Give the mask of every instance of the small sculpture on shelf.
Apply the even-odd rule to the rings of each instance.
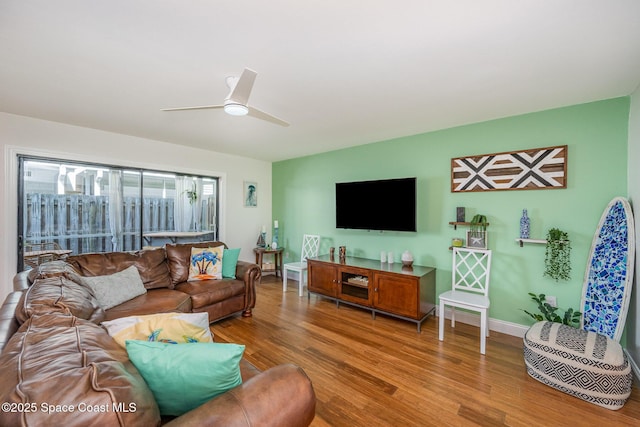
[[[265,248],[266,246],[266,230],[264,225],[262,228],[261,234],[260,232],[256,245],[256,246],[260,248]]]
[[[413,257],[411,253],[407,250],[402,253],[401,259],[403,267],[412,267],[413,261]]]

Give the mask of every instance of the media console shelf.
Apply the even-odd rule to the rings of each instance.
[[[333,260],[327,255],[308,259],[308,295],[314,293],[335,300],[338,307],[342,303],[370,310],[374,320],[377,313],[383,314],[416,323],[418,332],[420,332],[422,323],[431,313],[435,314],[435,281],[436,269],[432,267],[415,266],[408,268],[399,263],[386,264],[376,260],[354,257],[347,257],[342,263],[337,257]]]

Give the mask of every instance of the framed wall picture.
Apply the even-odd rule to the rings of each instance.
[[[483,249],[487,249],[487,231],[466,231],[466,240],[468,248]]]
[[[257,183],[252,181],[244,181],[244,207],[257,207],[258,201],[257,199],[258,193],[257,194],[258,189]]]

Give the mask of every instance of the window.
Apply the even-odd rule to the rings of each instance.
[[[166,242],[152,237],[154,233],[208,231],[211,238],[217,241],[218,219],[218,177],[184,175],[170,172],[128,168],[115,166],[19,156],[19,175],[18,233],[19,251],[18,270],[52,258],[41,258],[44,246],[66,253],[79,254],[83,253],[138,250],[148,245],[156,245]]]

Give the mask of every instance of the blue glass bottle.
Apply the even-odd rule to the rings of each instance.
[[[521,216],[520,223],[520,238],[523,239],[528,239],[530,236],[530,220],[526,209],[523,209],[522,218]]]

